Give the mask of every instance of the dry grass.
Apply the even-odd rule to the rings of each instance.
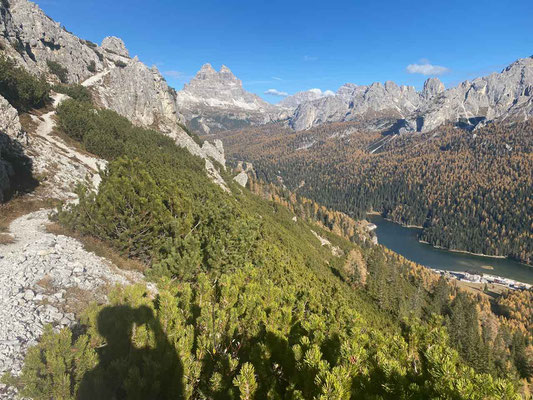
[[[59,201],[55,199],[45,199],[31,198],[28,196],[19,196],[21,197],[16,197],[4,204],[0,204],[0,232],[8,232],[10,223],[17,218],[32,212],[37,211],[43,208],[52,208],[58,205]]]
[[[471,293],[478,294],[487,295],[491,297],[495,297],[499,295],[508,288],[504,287],[506,286],[495,284],[487,284],[488,292],[484,292],[485,285],[484,283],[480,283],[460,281],[456,281],[458,286],[461,288],[471,292]]]
[[[46,226],[47,231],[56,235],[62,235],[72,237],[80,241],[83,245],[84,249],[108,260],[114,264],[114,265],[123,270],[143,272],[147,269],[146,265],[139,261],[127,258],[123,256],[104,242],[94,237],[82,235],[76,232],[74,232],[56,223],[51,223]]]
[[[0,233],[0,245],[4,245],[11,244],[15,242],[14,238],[10,234]]]
[[[74,313],[77,319],[78,319],[87,308],[88,305],[93,302],[102,303],[105,299],[109,289],[108,285],[103,285],[93,290],[85,290],[78,287],[70,287],[66,288],[64,296],[66,301],[60,305],[62,310],[61,311]]]
[[[55,287],[53,283],[53,279],[48,275],[45,275],[44,277],[37,282],[37,285],[41,287],[45,290],[46,293],[52,293],[55,291]]]
[[[30,134],[36,133],[35,132],[38,126],[38,123],[32,118],[30,114],[26,113],[24,113],[19,116],[20,123],[24,130]]]

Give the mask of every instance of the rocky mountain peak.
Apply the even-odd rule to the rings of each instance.
[[[101,48],[108,51],[119,55],[125,57],[129,57],[129,52],[126,47],[122,39],[117,37],[111,36],[103,39],[101,46]]]
[[[229,83],[235,85],[242,86],[241,81],[235,77],[235,76],[232,72],[227,66],[223,65],[218,73],[210,63],[205,63],[201,68],[195,76],[186,87],[215,87],[222,88]]]
[[[182,90],[177,92],[176,99],[178,108],[190,122],[192,129],[208,132],[212,129],[221,130],[233,129],[251,124],[261,124],[287,117],[286,111],[268,103],[256,95],[247,91],[242,87],[242,83],[227,66],[223,65],[218,72],[208,63],[203,65],[196,75]]]
[[[222,65],[220,71],[220,73],[227,74],[231,74],[233,75],[232,71],[225,65]]]
[[[210,76],[216,75],[217,72],[216,71],[212,66],[210,63],[205,63],[201,68],[196,75],[196,77],[205,79],[205,77]]]
[[[443,83],[437,78],[433,77],[426,80],[423,87],[422,94],[423,97],[428,99],[437,95],[445,91],[445,87]]]

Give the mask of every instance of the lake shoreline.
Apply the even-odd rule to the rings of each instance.
[[[510,279],[522,284],[533,285],[533,268],[529,265],[508,257],[482,254],[471,252],[465,250],[449,249],[429,244],[419,238],[418,232],[414,229],[385,218],[377,212],[368,214],[368,220],[378,227],[375,231],[378,242],[395,252],[416,263],[427,267],[433,270],[462,271],[481,275],[489,273],[502,278]]]
[[[520,260],[513,259],[508,256],[492,255],[485,254],[481,253],[477,253],[465,250],[453,249],[435,245],[423,240],[418,240],[418,242],[423,244],[428,245],[436,249],[447,251],[454,253],[459,253],[482,257],[498,259],[505,259],[514,261],[528,267],[533,268],[533,265],[528,264]],[[375,211],[369,211],[365,214],[373,216],[380,216],[385,220],[406,228],[413,229],[423,229],[423,226],[415,225],[410,225],[402,223],[386,217],[383,217],[382,213]]]
[[[507,256],[489,255],[480,253],[476,253],[464,250],[446,248],[441,246],[433,245],[427,241],[419,240],[419,243],[425,244],[437,249],[442,250],[443,250],[455,253],[461,253],[466,254],[483,257],[498,259],[509,259],[509,257]],[[529,266],[528,264],[522,263],[527,266]],[[517,260],[512,260],[514,261],[521,262]]]

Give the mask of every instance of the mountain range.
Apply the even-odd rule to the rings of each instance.
[[[63,399],[257,399],[442,398],[465,399],[517,399],[528,394],[532,376],[531,293],[526,283],[491,280],[491,287],[470,281],[467,287],[444,271],[431,271],[379,245],[372,224],[365,220],[367,211],[379,212],[398,222],[422,226],[423,240],[435,245],[531,261],[530,215],[533,121],[506,125],[507,120],[523,119],[531,114],[531,59],[520,60],[501,73],[447,91],[438,79],[429,79],[421,92],[389,82],[367,86],[344,85],[335,93],[313,89],[293,95],[274,106],[246,90],[228,67],[205,64],[192,81],[176,92],[157,69],[132,56],[122,40],[109,35],[99,45],[75,36],[28,0],[0,0],[0,359],[0,398]],[[486,119],[504,120],[468,134],[450,124],[419,134],[385,135],[384,131],[424,131],[446,120],[469,127]],[[226,156],[236,163],[235,170],[226,166]],[[207,141],[196,133],[225,140]]]
[[[180,141],[187,141],[180,126],[186,124],[194,131],[205,134],[212,132],[282,121],[295,130],[305,130],[324,123],[348,121],[359,121],[369,129],[398,133],[429,131],[445,123],[453,123],[466,128],[472,128],[489,121],[524,120],[533,115],[533,57],[519,59],[500,72],[461,83],[447,90],[438,78],[429,78],[420,92],[412,86],[398,85],[390,81],[368,85],[344,84],[335,93],[313,89],[287,97],[277,104],[271,104],[244,89],[240,80],[224,65],[218,72],[209,64],[205,64],[191,81],[178,91],[171,88],[156,67],[149,68],[135,57],[131,58],[122,40],[112,37],[105,39],[100,46],[76,37],[48,17],[33,2],[14,0],[0,22],[0,29],[7,41],[7,51],[24,63],[30,70],[47,71],[47,62],[54,61],[68,68],[67,79],[70,83],[80,82],[94,75],[88,68],[92,65],[102,83],[96,86],[101,104],[118,112],[136,123],[151,126],[180,136]]]
[[[533,57],[528,57],[516,61],[499,73],[463,82],[455,87],[447,89],[437,77],[427,79],[422,90],[418,91],[412,86],[398,85],[391,81],[368,85],[344,84],[334,93],[323,93],[315,89],[289,96],[274,106],[263,101],[256,96],[244,90],[239,80],[225,67],[217,74],[209,65],[203,67],[196,77],[178,93],[178,105],[195,112],[186,114],[191,121],[204,121],[208,119],[221,119],[220,114],[229,112],[242,125],[250,124],[254,125],[285,120],[294,130],[305,130],[324,123],[349,121],[360,121],[369,129],[394,132],[426,132],[448,122],[470,129],[490,121],[524,121],[533,115]],[[195,123],[194,127],[208,133],[212,128],[216,130],[233,129],[240,125],[213,121],[207,121],[201,127]],[[202,114],[202,119],[194,114]]]

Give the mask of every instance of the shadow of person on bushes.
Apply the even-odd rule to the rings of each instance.
[[[159,322],[155,317],[152,310],[145,306],[134,308],[127,306],[105,307],[98,315],[97,325],[99,333],[106,339],[106,344],[98,349],[99,363],[95,368],[84,375],[78,391],[77,399],[81,400],[162,399],[183,399],[183,366],[176,352],[175,348],[169,341]],[[133,334],[139,329],[143,329],[143,334],[149,335],[152,346],[139,348],[132,341]]]

